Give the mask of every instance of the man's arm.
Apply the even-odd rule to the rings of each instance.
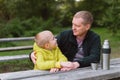
[[[89,49],[85,49],[85,51],[88,51],[85,53],[85,57],[78,60],[77,62],[79,62],[81,68],[82,67],[90,66],[90,63],[94,62],[98,62],[98,64],[100,60],[100,56],[101,44],[100,37],[98,36],[93,39],[91,40],[94,40],[89,42],[91,42],[91,46],[90,44],[88,45],[89,44],[84,45],[88,48],[87,46],[90,46]],[[85,48],[85,47],[84,46],[84,48]]]

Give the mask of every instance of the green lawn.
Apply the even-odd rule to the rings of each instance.
[[[110,33],[106,28],[93,28],[95,29],[91,29],[100,35],[101,37],[101,42],[103,45],[104,40],[107,39],[109,40],[111,48],[111,58],[120,58],[120,54],[119,56],[120,52],[120,33],[119,35],[120,31],[120,29],[117,34],[118,35],[112,35],[111,31]]]
[[[12,72],[17,71],[30,70],[34,69],[33,68],[33,63],[28,59],[25,59],[21,60],[12,60],[8,61],[0,62],[0,73]]]

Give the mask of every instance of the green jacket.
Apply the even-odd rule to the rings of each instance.
[[[80,67],[85,67],[90,65],[90,63],[95,62],[99,62],[100,60],[100,55],[101,45],[100,36],[95,33],[91,31],[88,31],[86,35],[82,45],[83,47],[84,54],[84,58],[81,58],[77,61],[80,65]],[[63,54],[67,57],[69,61],[73,61],[74,58],[76,53],[77,53],[78,49],[78,45],[76,39],[76,38],[73,34],[72,30],[66,30],[68,31],[61,32],[60,35],[57,36],[57,42],[59,47]]]

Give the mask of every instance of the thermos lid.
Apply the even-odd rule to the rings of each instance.
[[[111,53],[111,48],[110,47],[109,40],[104,40],[103,46],[102,49],[102,53],[109,54]]]
[[[106,49],[110,48],[109,41],[110,40],[104,40],[103,47],[104,48],[108,48]]]

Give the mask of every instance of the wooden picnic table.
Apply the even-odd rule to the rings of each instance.
[[[104,70],[100,67],[102,66],[100,64],[97,70],[92,70],[90,65],[90,67],[80,68],[74,70],[63,72],[50,73],[49,71],[33,70],[19,71],[15,72],[1,73],[0,76],[0,80],[106,80],[110,79],[119,78],[118,80],[120,79],[120,58],[116,58],[118,59],[111,59],[110,64],[110,70]]]

